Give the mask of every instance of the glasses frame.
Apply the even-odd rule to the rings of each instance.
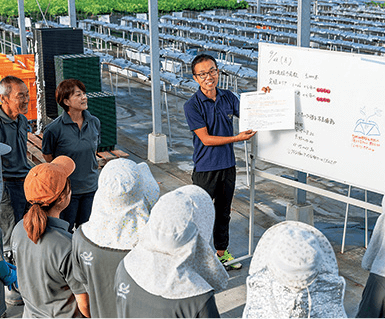
[[[218,68],[214,68],[212,69],[207,72],[200,73],[198,74],[193,74],[198,77],[202,80],[206,79],[210,73],[210,76],[214,77],[214,76],[218,75],[219,71]]]

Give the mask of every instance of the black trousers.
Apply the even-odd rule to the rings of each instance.
[[[230,168],[221,170],[205,172],[199,172],[193,171],[192,178],[193,184],[201,187],[206,190],[213,200],[215,208],[215,220],[213,234],[214,244],[215,250],[226,250],[229,243],[229,229],[231,206],[235,187],[236,173],[235,166]]]
[[[358,312],[355,318],[384,318],[385,314],[385,278],[374,273],[370,273],[365,287],[362,295],[362,299],[360,303]]]

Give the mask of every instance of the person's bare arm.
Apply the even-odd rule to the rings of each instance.
[[[87,318],[91,318],[90,314],[89,301],[89,297],[87,293],[82,293],[84,294],[75,294],[75,296],[79,309],[83,315]]]
[[[227,144],[241,141],[248,140],[257,133],[256,132],[256,131],[249,130],[241,132],[238,135],[234,136],[217,136],[209,135],[206,127],[205,127],[194,130],[195,133],[205,146],[218,146]]]
[[[48,155],[43,154],[43,156],[46,162],[48,163],[52,162],[53,158],[54,159],[52,154],[48,154]]]

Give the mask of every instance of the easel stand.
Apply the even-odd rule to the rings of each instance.
[[[343,253],[347,224],[348,209],[350,204],[365,209],[365,247],[367,247],[368,240],[367,235],[367,212],[368,210],[382,214],[382,207],[367,202],[367,191],[365,191],[365,201],[363,201],[350,197],[350,190],[351,186],[349,186],[349,192],[347,196],[336,193],[294,180],[283,177],[262,171],[255,168],[257,149],[257,133],[252,139],[250,157],[251,160],[250,165],[250,215],[249,238],[249,254],[242,259],[244,259],[253,255],[254,248],[254,211],[255,189],[255,177],[256,175],[260,177],[310,192],[329,198],[347,203],[343,240],[341,253]]]
[[[368,210],[382,214],[382,207],[367,202],[367,190],[365,190],[365,201],[363,201],[350,197],[351,189],[351,185],[349,185],[348,196],[343,195],[300,182],[295,179],[290,179],[286,177],[279,176],[259,170],[255,168],[256,163],[257,145],[257,133],[251,140],[251,151],[249,155],[249,170],[250,182],[250,196],[249,231],[249,243],[248,254],[225,263],[226,266],[246,259],[252,257],[255,248],[254,237],[255,190],[255,177],[256,175],[263,178],[277,182],[319,195],[346,203],[346,210],[341,251],[342,254],[344,252],[349,205],[353,205],[365,209],[365,248],[368,244],[368,219],[367,212]],[[314,226],[313,207],[302,210],[298,210],[295,203],[294,205],[288,206],[286,214],[288,220],[298,220]],[[306,205],[301,208],[308,206],[310,205]]]
[[[344,226],[343,235],[341,247],[341,252],[342,254],[344,253],[346,234],[347,224],[349,207],[349,203],[347,203],[346,208]],[[367,210],[365,207],[365,248],[367,248],[368,244],[368,219]],[[351,189],[351,185],[349,185],[348,192],[348,196],[350,199]],[[367,202],[367,190],[365,190],[365,202]]]

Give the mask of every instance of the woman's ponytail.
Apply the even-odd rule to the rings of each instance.
[[[28,212],[24,215],[23,220],[23,226],[26,231],[29,238],[36,244],[40,238],[41,238],[45,231],[47,224],[48,217],[47,216],[47,211],[40,206],[42,205],[34,203],[31,207]]]

